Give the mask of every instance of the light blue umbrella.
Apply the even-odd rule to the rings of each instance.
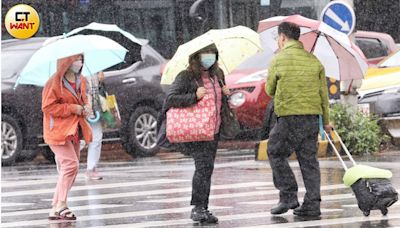
[[[123,62],[127,51],[125,48],[116,42],[106,37],[97,35],[77,35],[67,38],[59,39],[41,48],[36,52],[35,52],[21,72],[19,77],[16,82],[15,87],[19,84],[26,84],[44,86],[48,79],[56,72],[57,64],[57,60],[66,57],[78,54],[84,54],[84,64],[82,72],[83,76],[89,76],[106,69],[119,63]]]

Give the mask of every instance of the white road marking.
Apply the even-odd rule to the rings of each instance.
[[[242,197],[246,197],[259,196],[277,194],[280,192],[277,190],[262,190],[264,191],[260,191],[242,192],[238,193],[216,194],[212,194],[210,195],[210,199],[221,199],[225,198]],[[145,202],[150,203],[148,202],[157,203],[167,203],[182,202],[190,200],[190,197],[175,197],[177,198],[158,199],[154,200],[150,200],[138,201],[141,202]],[[322,185],[321,190],[329,190],[342,189],[349,188],[342,184],[337,184],[339,185],[333,185],[323,186]],[[305,192],[305,188],[299,188],[299,192]],[[212,185],[211,189],[213,190],[214,188]]]
[[[121,207],[130,207],[133,205],[119,204],[89,204],[91,205],[77,206],[70,206],[68,207],[73,211],[93,210],[99,209],[103,209]],[[3,217],[12,216],[20,216],[25,215],[23,216],[30,215],[41,214],[45,214],[50,212],[50,209],[37,209],[35,210],[16,211],[12,212],[2,212],[1,216]]]
[[[374,216],[364,217],[366,216],[358,217],[351,217],[343,218],[327,219],[310,221],[300,222],[287,223],[279,224],[263,225],[257,226],[253,226],[239,227],[242,228],[280,228],[280,227],[284,228],[301,227],[322,226],[346,224],[360,222],[370,221],[385,220],[394,219],[398,219],[400,218],[400,214],[389,214],[391,215],[384,216],[378,215],[380,216]]]
[[[74,196],[68,197],[68,201],[71,202],[86,200],[112,199],[117,198],[134,197],[139,196],[162,195],[166,194],[170,194],[186,192],[191,192],[192,188],[190,187],[185,187],[183,188],[164,189],[150,190],[141,191],[127,192],[114,193],[106,194],[93,195],[81,196]],[[212,189],[222,189],[239,188],[243,188],[259,186],[267,186],[273,184],[270,182],[249,182],[247,183],[239,183],[220,185],[216,185],[212,186]],[[43,200],[46,201],[51,201],[49,200]]]
[[[124,187],[142,186],[147,185],[164,184],[175,183],[184,182],[188,182],[192,180],[165,179],[157,179],[159,180],[141,181],[128,182],[120,183],[98,184],[91,184],[83,186],[73,186],[71,190],[72,192],[74,191],[87,190],[102,189],[106,189]],[[2,197],[11,197],[27,195],[34,195],[39,194],[54,193],[54,190],[55,186],[51,188],[32,190],[22,191],[18,191],[2,192]]]
[[[140,228],[156,226],[166,227],[169,226],[191,224],[196,223],[189,219],[175,219],[177,220],[172,220],[154,221],[137,223],[127,224],[122,224],[106,226],[97,226],[95,227],[101,228],[105,227],[112,228],[116,228],[131,227]],[[238,214],[234,214],[219,216],[217,215],[219,221],[231,221],[245,219],[250,219],[265,218],[272,217],[271,213],[265,212],[256,212],[254,213]],[[342,210],[334,209],[328,209],[323,212],[327,213],[338,212]],[[288,212],[287,213],[282,215],[289,215],[292,213]]]
[[[4,207],[11,207],[24,206],[33,205],[33,203],[19,203],[9,202],[11,203],[4,202],[2,199],[1,205],[2,209]]]
[[[92,220],[90,221],[98,220],[113,219],[126,218],[144,216],[157,215],[177,213],[186,213],[191,211],[192,207],[186,207],[182,208],[172,208],[166,209],[148,210],[142,211],[122,212],[106,214],[96,215],[79,216],[77,221],[81,222],[82,221],[87,221]],[[6,223],[2,223],[2,228],[7,227],[20,227],[24,226],[45,225],[50,223],[47,219],[39,219],[41,220],[36,220],[22,221]],[[214,210],[227,209],[231,207],[223,207],[213,206],[212,209]]]
[[[355,199],[355,196],[352,194],[336,194],[334,195],[323,195],[321,196],[322,200],[323,201],[340,200]],[[260,205],[273,205],[277,204],[278,200],[274,199],[275,200],[264,200],[260,201],[260,200],[257,201],[241,202],[239,204]],[[299,199],[299,201],[302,201],[302,199]]]

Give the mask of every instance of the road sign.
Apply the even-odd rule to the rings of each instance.
[[[346,3],[342,1],[333,1],[328,4],[323,10],[321,14],[321,19],[319,19],[335,29],[348,35],[352,33],[354,29],[355,25],[355,20],[356,20],[354,11],[352,7]]]

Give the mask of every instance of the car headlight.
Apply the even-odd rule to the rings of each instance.
[[[245,94],[242,92],[236,92],[234,93],[230,96],[229,103],[234,106],[237,107],[239,107],[244,104],[246,100],[245,98]]]
[[[243,78],[234,83],[237,84],[253,82],[257,82],[263,80],[265,80],[267,76],[267,71],[269,70],[260,70],[262,71],[258,71]]]

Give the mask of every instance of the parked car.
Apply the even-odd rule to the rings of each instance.
[[[104,141],[121,141],[129,154],[133,156],[153,156],[158,150],[156,143],[156,119],[165,97],[160,85],[160,67],[167,61],[149,45],[147,40],[140,40],[143,45],[138,49],[130,50],[132,59],[132,53],[140,53],[141,61],[128,60],[105,71],[105,83],[109,94],[115,94],[117,99],[122,121],[122,128],[114,130],[108,130],[104,132]],[[32,160],[40,150],[47,159],[54,160],[53,154],[47,145],[43,144],[42,129],[41,94],[42,87],[30,85],[20,85],[14,90],[14,85],[19,73],[26,64],[35,51],[41,47],[47,38],[33,38],[26,40],[10,40],[2,41],[2,146],[2,165],[11,165],[15,161]],[[108,35],[103,30],[102,35]],[[96,34],[94,30],[90,32]]]
[[[362,81],[362,85],[358,91],[359,95],[359,103],[364,111],[380,115],[381,116],[400,115],[400,51],[397,52],[383,60],[377,66],[368,69],[366,78]]]
[[[376,65],[381,61],[387,56],[395,52],[398,48],[395,43],[393,38],[388,34],[379,32],[363,31],[357,31],[354,36],[355,36],[355,43],[362,51],[367,59],[368,65]]]
[[[240,123],[244,132],[259,132],[263,124],[266,108],[271,98],[265,94],[265,86],[267,75],[267,69],[270,56],[265,54],[258,54],[245,62],[239,66],[239,70],[236,70],[226,77],[227,81],[227,85],[234,94],[231,97],[231,103],[237,114]],[[396,49],[393,39],[390,35],[382,33],[358,31],[355,36],[356,44],[361,44],[360,49],[367,52],[366,59],[369,65],[375,65],[379,58],[383,58],[392,52]],[[382,51],[379,55],[373,53],[377,48],[379,48],[369,43],[377,42],[382,47]]]
[[[243,131],[247,134],[253,135],[255,129],[260,129],[263,125],[263,121],[266,107],[271,98],[265,93],[265,80],[267,76],[267,70],[265,69],[256,71],[252,69],[246,70],[238,70],[226,77],[226,83],[232,94],[230,98],[230,105],[234,108]]]

